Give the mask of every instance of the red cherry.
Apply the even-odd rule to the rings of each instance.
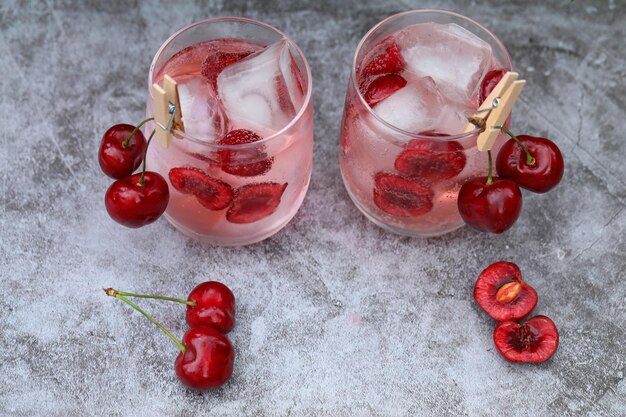
[[[117,124],[108,129],[103,136],[101,142],[98,153],[98,158],[99,164],[103,172],[108,176],[115,179],[120,179],[131,175],[139,166],[143,159],[144,150],[146,145],[146,139],[141,131],[138,129],[125,147],[124,143],[136,127],[128,124]]]
[[[537,304],[538,298],[536,291],[529,285],[523,281],[521,272],[516,264],[509,262],[496,262],[482,271],[477,280],[474,289],[474,297],[478,304],[494,319],[498,321],[512,320],[517,321],[528,315]]]
[[[359,84],[361,84],[367,80],[375,76],[385,74],[400,73],[404,67],[404,63],[399,46],[393,41],[384,40],[371,50],[362,64],[362,69],[359,73],[360,77]]]
[[[146,171],[142,185],[141,180],[141,173],[136,174],[116,181],[110,186],[105,195],[105,206],[111,218],[124,226],[132,228],[138,228],[156,221],[163,213],[167,207],[169,199],[168,185],[162,176],[155,172]]]
[[[182,343],[185,348],[185,352],[180,352],[175,361],[175,371],[180,381],[190,388],[198,390],[215,389],[226,383],[232,374],[235,354],[232,346],[228,338],[218,331],[210,327],[203,326],[192,328],[185,333],[182,339]]]
[[[432,201],[433,193],[431,189],[414,180],[402,177],[398,175],[380,172],[375,177],[375,186],[373,194],[374,201],[378,208],[388,214],[398,217],[418,217],[427,213],[432,209],[433,205]]]
[[[397,91],[405,86],[408,82],[402,77],[395,74],[387,74],[379,77],[374,80],[368,85],[364,95],[366,102],[371,106],[373,106],[379,102],[387,98]]]
[[[466,163],[466,159],[463,146],[456,141],[440,140],[429,140],[418,139],[410,141],[406,146],[406,149],[399,155],[395,161],[394,166],[396,170],[405,175],[418,178],[427,182],[434,182],[451,178],[459,174],[464,168]],[[438,137],[445,137],[446,135],[433,132],[423,132],[419,135]]]
[[[224,209],[230,205],[233,199],[233,191],[230,185],[220,180],[212,178],[202,170],[195,168],[172,168],[169,173],[169,178],[172,185],[176,190],[184,194],[189,194],[194,195],[197,199],[206,209],[219,211]]]
[[[282,196],[289,183],[281,184],[280,183],[255,183],[246,185],[239,188],[235,193],[232,205],[226,213],[226,218],[229,222],[241,224],[253,223],[271,215],[276,211],[281,201]]]
[[[188,296],[188,300],[196,303],[194,307],[188,305],[186,313],[186,320],[190,327],[206,326],[211,327],[223,333],[227,333],[234,327],[235,321],[235,297],[229,288],[225,285],[219,282],[213,281],[209,281],[200,284],[193,289]]]
[[[506,69],[497,69],[488,72],[483,79],[481,84],[480,93],[480,103],[483,103],[499,82],[503,78],[507,71]]]
[[[537,193],[544,193],[555,187],[562,178],[564,170],[564,163],[562,155],[557,145],[549,139],[524,135],[516,136],[527,149],[533,159],[533,164],[528,162],[526,153],[514,139],[509,139],[502,147],[498,154],[496,161],[496,166],[499,176],[513,180],[521,187]]]
[[[209,80],[216,92],[217,90],[217,79],[220,73],[227,67],[245,58],[255,52],[253,49],[238,51],[228,51],[223,49],[228,47],[226,43],[218,45],[212,45],[209,49],[207,56],[201,66],[201,74]]]
[[[554,354],[558,347],[559,341],[559,336],[558,331],[553,321],[545,316],[539,315],[527,320],[523,325],[512,321],[506,321],[498,324],[494,331],[493,339],[497,349],[504,358],[511,362],[515,362],[538,363],[547,361]]]
[[[248,149],[225,149],[218,151],[219,158],[222,163],[222,170],[233,175],[247,177],[263,175],[271,169],[273,162],[273,158],[267,158],[267,156],[259,147]],[[243,129],[238,129],[230,132],[217,142],[221,145],[237,145],[254,143],[262,139],[259,135],[251,131]]]
[[[515,222],[519,216],[522,206],[522,194],[516,183],[511,180],[494,177],[491,184],[487,185],[487,177],[479,177],[465,183],[461,188],[458,195],[458,209],[464,221],[477,230],[499,234],[509,229]]]

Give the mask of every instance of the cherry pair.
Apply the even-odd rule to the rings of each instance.
[[[461,187],[458,197],[458,206],[461,216],[466,223],[480,231],[495,233],[502,233],[512,227],[518,218],[522,207],[522,195],[520,187],[536,193],[544,193],[554,188],[562,178],[564,170],[563,158],[557,145],[549,139],[524,135],[515,136],[506,126],[500,126],[501,130],[511,137],[500,149],[496,161],[497,177],[492,175],[492,162],[491,151],[489,151],[489,169],[487,177],[478,177],[467,182]],[[481,83],[480,96],[481,103],[488,96],[507,71],[502,69],[488,72]]]
[[[199,390],[213,389],[223,385],[232,375],[235,354],[231,343],[225,335],[235,326],[235,299],[233,294],[227,286],[219,282],[209,281],[200,284],[192,290],[186,300],[178,298],[155,295],[136,294],[120,291],[110,288],[104,289],[107,295],[115,297],[123,301],[142,314],[158,327],[176,343],[180,351],[175,361],[175,372],[180,381],[188,387]],[[181,342],[158,322],[126,297],[148,298],[179,302],[187,305],[186,320],[191,328],[185,333]]]
[[[99,163],[103,172],[110,177],[116,179],[106,192],[105,197],[105,205],[108,213],[115,221],[127,227],[134,228],[142,227],[155,221],[163,214],[169,201],[169,188],[164,178],[156,172],[146,171],[146,152],[154,134],[154,130],[147,141],[139,128],[153,118],[142,121],[138,126],[119,124],[113,126],[106,131],[101,141],[98,154]],[[143,161],[142,173],[132,174]]]
[[[521,271],[516,264],[509,262],[496,262],[482,271],[476,282],[474,290],[474,298],[484,311],[491,317],[499,322],[494,331],[493,339],[497,349],[504,358],[512,362],[528,362],[537,363],[546,361],[552,356],[558,347],[559,339],[558,331],[553,321],[546,316],[538,315],[529,319],[523,324],[517,323],[522,319],[530,314],[536,305],[538,300],[537,294],[533,287],[523,281]]]

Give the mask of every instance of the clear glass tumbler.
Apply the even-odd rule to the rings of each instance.
[[[166,148],[155,142],[150,145],[147,158],[148,169],[158,172],[167,180],[170,188],[170,199],[165,216],[172,225],[190,237],[216,245],[237,246],[258,242],[275,234],[293,218],[302,203],[310,181],[313,152],[313,123],[311,99],[311,74],[307,61],[298,47],[282,33],[269,25],[250,19],[229,17],[204,20],[184,28],[173,35],[161,46],[152,63],[148,79],[149,85],[161,82],[166,73],[177,80],[184,130],[174,130],[172,144]],[[148,96],[147,116],[152,117],[152,97]],[[146,132],[151,132],[156,123],[146,124]]]
[[[343,180],[351,199],[364,215],[376,224],[388,230],[402,235],[426,237],[445,234],[464,225],[457,208],[457,195],[464,182],[477,176],[486,175],[488,170],[487,153],[476,149],[477,129],[461,134],[469,116],[478,108],[481,82],[487,72],[497,69],[511,70],[512,64],[507,50],[491,32],[475,21],[452,12],[428,9],[404,12],[385,19],[367,33],[357,47],[347,90],[340,140],[340,163]],[[493,148],[495,154],[506,138],[501,134]]]

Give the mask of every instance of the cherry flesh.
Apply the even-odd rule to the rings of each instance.
[[[513,321],[505,321],[498,324],[495,329],[493,337],[496,347],[501,355],[506,359],[511,362],[541,363],[546,361],[554,354],[558,347],[559,341],[559,336],[558,331],[554,323],[550,318],[541,315],[537,315],[528,320],[524,324],[520,324]]]
[[[498,154],[496,161],[496,167],[499,176],[513,180],[521,187],[537,193],[544,193],[552,189],[561,181],[564,170],[564,163],[562,155],[557,145],[549,139],[519,134],[518,139],[527,149],[530,155],[530,159],[522,147],[513,139],[509,139],[502,147]]]
[[[108,176],[115,179],[120,179],[129,176],[138,168],[142,161],[146,144],[146,140],[143,134],[140,130],[135,131],[132,138],[128,139],[135,128],[136,127],[128,124],[117,124],[108,129],[103,136],[101,142],[98,153],[98,158],[99,164],[103,172]]]
[[[162,176],[155,172],[146,171],[143,179],[140,173],[117,180],[110,186],[105,195],[105,203],[106,209],[112,219],[128,228],[138,228],[156,221],[163,213],[167,207],[169,199],[168,185]]]
[[[461,188],[458,195],[458,208],[461,216],[468,225],[480,231],[500,234],[512,227],[518,218],[522,207],[522,194],[516,183],[512,180],[493,177],[491,184],[487,184],[488,177],[479,177],[465,183]]]
[[[219,282],[213,281],[207,281],[196,286],[189,294],[188,300],[195,302],[195,306],[187,305],[186,320],[190,327],[206,326],[211,327],[223,333],[227,333],[233,329],[235,322],[235,298],[231,290],[225,285]]]
[[[210,327],[201,326],[192,328],[185,333],[182,339],[182,343],[185,348],[184,352],[179,353],[175,361],[175,371],[177,376],[182,383],[190,388],[198,390],[216,389],[228,381],[233,371],[235,352],[228,338],[218,331]]]
[[[487,314],[497,321],[505,321],[509,320],[516,321],[526,317],[536,306],[538,299],[536,291],[529,285],[523,281],[521,271],[516,264],[509,262],[496,262],[482,271],[477,280],[474,289],[474,298]]]

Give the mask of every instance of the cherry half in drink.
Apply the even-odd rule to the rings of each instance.
[[[295,44],[274,28],[256,21],[240,18],[218,18],[195,23],[172,36],[161,48],[154,59],[149,78],[149,83],[161,83],[165,74],[174,78],[178,85],[184,131],[175,131],[171,146],[167,149],[156,144],[148,149],[148,165],[166,179],[170,188],[170,198],[165,216],[175,227],[191,237],[213,244],[235,246],[257,242],[274,234],[287,224],[300,207],[308,187],[312,168],[313,132],[310,73],[305,58]],[[148,100],[148,116],[152,116],[151,100]],[[147,132],[154,127],[152,123],[147,126]]]
[[[362,40],[357,50],[348,89],[341,130],[340,149],[341,171],[348,193],[357,206],[370,220],[391,231],[409,236],[436,236],[455,230],[464,224],[457,207],[457,195],[464,182],[479,176],[487,176],[487,153],[476,149],[477,130],[462,134],[468,119],[480,105],[481,84],[487,73],[493,70],[511,68],[510,58],[506,50],[493,34],[476,22],[455,13],[431,10],[416,10],[395,15],[378,24]],[[492,149],[496,155],[506,136],[501,135]]]

